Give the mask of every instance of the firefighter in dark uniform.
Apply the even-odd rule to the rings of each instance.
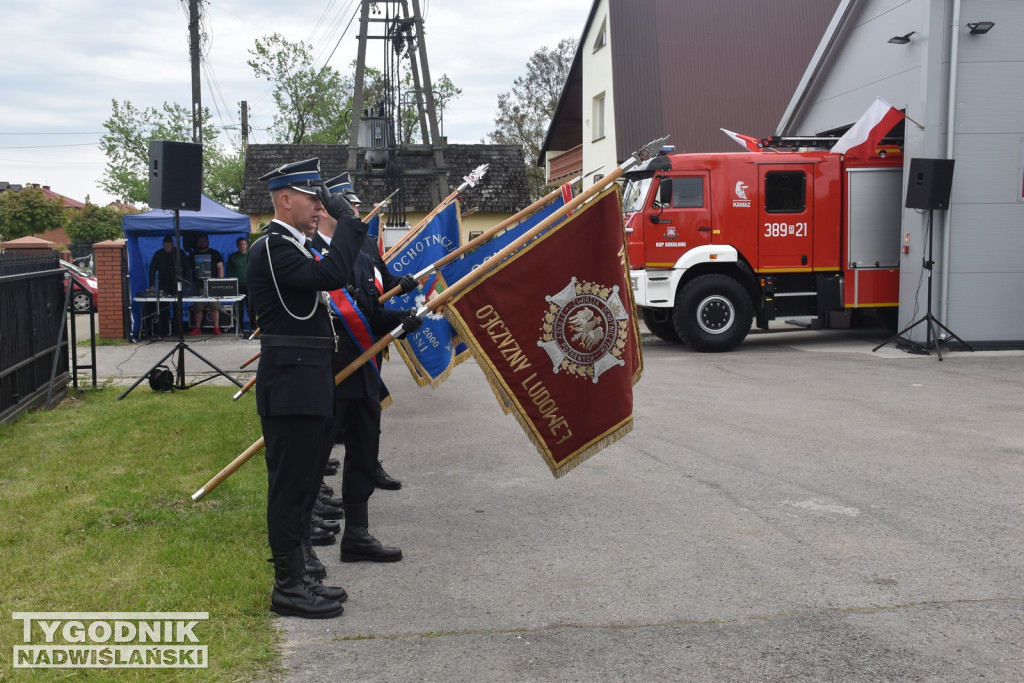
[[[267,525],[276,578],[270,608],[278,614],[311,618],[337,617],[347,596],[342,588],[322,586],[305,572],[306,560],[303,539],[309,530],[310,513],[324,468],[323,443],[332,436],[335,424],[332,360],[336,342],[326,292],[352,281],[352,269],[364,238],[365,226],[352,216],[342,197],[331,197],[322,183],[317,158],[282,166],[259,179],[268,182],[276,216],[251,248],[246,271],[250,293],[261,323],[261,354],[255,392],[266,448],[268,475]],[[318,262],[309,250],[307,241],[315,232],[319,215],[325,210],[341,218],[345,229],[329,255]]]
[[[408,293],[419,286],[418,282],[412,275],[398,276],[390,272],[385,263],[379,250],[378,241],[368,234],[362,246],[362,251],[371,259],[373,269],[381,278],[376,288],[380,295],[401,286],[401,294]],[[347,173],[330,180],[327,184],[332,192],[337,192],[339,187],[358,214],[359,208],[359,198],[355,194]],[[390,475],[384,470],[382,461],[378,458],[376,466],[374,482],[377,489],[397,490],[402,487],[401,481]],[[378,354],[378,366],[380,366],[382,354]],[[343,441],[343,435],[339,435],[339,442]]]
[[[342,473],[342,494],[345,524],[340,546],[340,557],[343,562],[367,561],[389,562],[402,560],[402,551],[396,547],[384,546],[368,532],[368,501],[374,490],[376,482],[380,433],[381,402],[388,394],[379,373],[379,358],[361,366],[335,388],[337,428],[344,433],[345,454]],[[380,337],[390,332],[400,336],[418,330],[422,323],[415,311],[397,311],[385,309],[380,303],[373,260],[367,253],[360,253],[355,261],[352,280],[344,291],[332,292],[336,306],[335,324],[340,343],[334,358],[334,373],[341,371],[357,358]],[[329,216],[321,215],[318,233],[313,239],[314,249],[326,250],[329,255],[341,241],[350,239],[351,222],[337,222]],[[346,173],[326,182],[333,196],[345,196],[349,205],[357,202]]]

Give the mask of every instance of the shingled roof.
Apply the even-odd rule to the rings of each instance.
[[[454,190],[473,169],[482,164],[490,164],[486,176],[475,188],[468,188],[463,193],[465,207],[493,213],[513,213],[530,204],[522,150],[516,145],[448,144],[443,151],[450,191]],[[240,212],[250,215],[272,214],[273,210],[266,184],[258,181],[260,176],[287,163],[314,157],[319,158],[323,178],[330,178],[345,171],[348,151],[346,145],[310,144],[295,145],[281,144],[254,145],[247,146]],[[430,178],[420,175],[403,176],[404,209],[413,212],[428,212],[434,208],[429,191]],[[364,205],[379,202],[387,195],[387,177],[380,171],[369,173],[353,173],[354,188]],[[430,151],[402,151],[399,162],[404,169],[425,169]]]

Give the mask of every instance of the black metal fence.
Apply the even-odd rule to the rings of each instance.
[[[65,278],[55,251],[38,254],[20,252],[0,252],[0,423],[10,420],[22,412],[47,400],[60,401],[66,393],[70,365],[67,331],[61,327],[66,315]]]

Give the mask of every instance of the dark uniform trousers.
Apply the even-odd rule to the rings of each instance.
[[[347,380],[336,388],[335,406],[336,418],[332,428],[332,444],[334,434],[343,432],[345,453],[342,472],[342,498],[346,504],[365,504],[375,489],[375,481],[377,458],[379,452],[381,409],[379,390],[370,395],[365,392],[353,391],[351,386],[345,387]],[[360,376],[368,372],[377,373],[368,362],[351,377],[351,384],[362,383],[365,378]],[[347,361],[340,354],[336,354],[336,372],[347,366],[358,354]],[[362,396],[351,396],[355,393],[364,393]]]
[[[335,387],[335,420],[334,433],[343,433],[345,456],[343,461],[341,494],[345,504],[365,504],[375,489],[376,470],[380,439],[381,400],[389,394],[378,372],[368,361]],[[404,312],[387,310],[378,301],[379,294],[374,283],[374,263],[369,255],[362,253],[355,260],[351,285],[358,305],[369,325],[374,340],[393,330],[400,324]],[[335,318],[334,323],[339,339],[339,347],[332,359],[335,375],[361,355],[362,351],[352,339],[340,320]],[[314,247],[334,249],[335,239],[329,248],[319,235],[313,238]]]
[[[253,243],[247,265],[247,282],[260,319],[263,342],[255,392],[265,441],[268,476],[267,526],[271,552],[285,554],[299,546],[309,526],[309,516],[326,463],[324,444],[332,440],[335,421],[332,363],[334,334],[328,307],[320,301],[318,292],[335,289],[352,279],[352,268],[360,243],[354,239],[340,241],[331,255],[317,262],[306,251],[284,237],[289,232],[275,221],[267,226],[268,236]],[[330,347],[314,348],[303,346],[313,340],[331,340]],[[348,231],[362,239],[358,220]],[[288,337],[295,337],[295,344],[290,346]]]
[[[274,552],[284,552],[297,546],[309,528],[307,523],[326,467],[327,458],[322,456],[324,443],[333,443],[333,431],[334,419],[316,416],[283,416],[275,417],[261,416],[261,423],[266,444],[266,458],[268,473],[268,491],[267,520],[269,545]]]

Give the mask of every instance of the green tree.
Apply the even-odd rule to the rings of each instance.
[[[191,141],[192,131],[191,109],[177,103],[164,103],[160,109],[153,107],[138,109],[130,101],[118,102],[115,98],[112,102],[112,116],[102,124],[108,130],[101,138],[100,146],[108,160],[100,187],[125,202],[143,204],[148,201],[149,144],[151,140]],[[203,109],[203,187],[206,194],[217,201],[235,206],[241,190],[242,161],[237,153],[224,151],[218,140],[219,131],[213,124],[209,109]],[[228,179],[237,177],[237,183],[231,184]],[[229,173],[225,170],[233,167],[235,172]]]
[[[116,239],[122,237],[121,222],[123,214],[118,210],[107,207],[103,207],[87,202],[83,209],[72,212],[66,224],[65,229],[72,242],[92,244],[105,240]]]
[[[254,57],[247,62],[257,77],[265,79],[274,86],[273,97],[277,110],[269,132],[276,142],[290,144],[327,143],[332,144],[348,142],[348,127],[345,121],[346,99],[351,99],[352,81],[332,67],[326,65],[319,69],[314,66],[313,48],[302,41],[292,43],[279,34],[275,33],[256,40],[254,49],[248,51]]]
[[[40,188],[26,187],[17,192],[7,191],[0,194],[0,238],[7,240],[33,235],[63,227],[67,219],[61,199],[47,197]]]
[[[543,169],[536,166],[538,156],[570,69],[576,49],[576,40],[563,38],[554,49],[543,47],[535,52],[527,62],[525,74],[515,79],[511,90],[498,95],[498,110],[494,120],[496,128],[490,135],[491,142],[499,144],[514,144],[522,147],[528,182],[532,199],[536,199],[544,194],[545,181]]]
[[[237,209],[240,205],[244,171],[244,160],[240,155],[222,154],[210,158],[210,163],[206,164],[204,158],[204,184],[206,195],[222,204]]]

